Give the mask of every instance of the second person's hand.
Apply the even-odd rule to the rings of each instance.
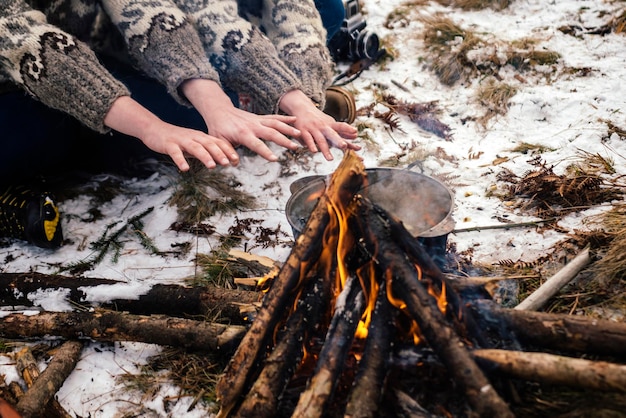
[[[296,122],[296,117],[283,115],[259,115],[236,108],[218,84],[210,80],[198,79],[192,79],[182,84],[181,89],[183,93],[203,117],[210,135],[225,140],[234,145],[243,145],[269,161],[275,161],[279,159],[263,141],[269,141],[287,149],[294,150],[300,146],[288,137],[300,138],[301,132],[292,125]]]

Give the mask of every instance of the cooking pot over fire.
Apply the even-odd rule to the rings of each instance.
[[[441,182],[431,177],[404,169],[386,168],[366,169],[367,179],[367,190],[361,190],[373,202],[402,221],[406,229],[417,238],[426,238],[446,236],[454,229],[454,221],[451,216],[453,205],[453,197],[451,191]],[[325,180],[326,176],[317,175],[305,177],[297,180],[291,184],[290,189],[292,194],[286,205],[286,215],[296,237],[301,233],[320,196],[326,186]]]

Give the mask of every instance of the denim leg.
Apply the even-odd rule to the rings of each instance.
[[[329,41],[340,29],[345,18],[345,8],[342,0],[315,0],[315,4],[320,14],[323,24],[327,31],[327,41]]]

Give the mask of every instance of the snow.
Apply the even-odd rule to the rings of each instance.
[[[383,27],[388,14],[404,3],[399,0],[362,0],[369,30],[392,42],[398,56],[381,68],[374,66],[347,87],[356,93],[358,109],[373,103],[375,87],[406,101],[424,102],[437,101],[443,112],[439,119],[453,129],[450,142],[422,130],[404,116],[400,117],[402,131],[388,129],[375,117],[359,116],[355,124],[367,124],[365,131],[375,142],[362,141],[365,167],[374,167],[415,144],[427,157],[413,168],[430,176],[447,175],[452,178],[455,198],[454,218],[458,229],[499,224],[498,216],[517,222],[536,220],[530,216],[515,212],[489,193],[497,187],[496,173],[506,168],[521,176],[530,169],[529,156],[511,151],[521,143],[543,145],[552,150],[540,155],[549,164],[554,164],[557,173],[582,150],[612,159],[618,174],[626,174],[626,138],[608,134],[607,121],[626,130],[626,51],[624,34],[570,36],[557,30],[564,25],[596,27],[607,23],[610,15],[619,16],[624,2],[515,0],[504,10],[463,11],[433,3],[415,7],[409,22],[390,29]],[[154,240],[158,248],[169,248],[172,243],[191,241],[195,247],[185,259],[150,255],[132,235],[124,235],[126,244],[117,262],[107,257],[85,276],[119,280],[120,284],[85,288],[86,302],[97,303],[113,299],[138,297],[157,283],[179,283],[195,274],[194,254],[208,253],[217,246],[219,234],[226,234],[235,217],[262,219],[264,227],[291,231],[283,210],[289,197],[289,184],[300,176],[332,173],[341,159],[341,152],[334,150],[335,160],[327,163],[320,154],[310,157],[310,164],[293,166],[294,176],[279,177],[280,166],[246,154],[238,167],[224,170],[241,182],[243,190],[257,197],[257,208],[246,213],[214,216],[206,221],[217,227],[217,234],[198,238],[168,229],[176,218],[176,208],[168,205],[175,179],[172,174],[158,173],[147,179],[126,181],[120,195],[100,207],[103,219],[87,223],[90,200],[83,195],[61,203],[65,234],[72,242],[53,252],[16,242],[0,250],[0,259],[6,260],[0,271],[56,273],[60,265],[85,259],[93,255],[89,247],[113,221],[125,221],[154,206],[154,211],[144,217],[145,233]],[[558,63],[523,74],[525,82],[514,79],[514,69],[504,69],[500,75],[518,89],[507,114],[495,117],[483,128],[468,120],[486,112],[475,98],[480,79],[444,87],[423,61],[428,57],[420,36],[424,26],[418,18],[440,13],[465,29],[472,30],[496,48],[508,42],[532,37],[536,50],[556,51],[562,56]],[[147,397],[120,385],[116,376],[136,373],[148,357],[162,350],[158,346],[136,343],[102,344],[88,343],[76,368],[57,395],[62,405],[74,416],[98,418],[122,416],[126,410],[153,411],[147,416],[170,417],[208,416],[201,402],[188,412],[192,399],[178,396],[180,390],[163,380],[157,393]],[[503,259],[533,260],[564,238],[563,232],[529,229],[498,229],[450,234],[449,238],[459,252],[473,248],[473,260],[489,264]],[[72,311],[63,291],[47,290],[30,295],[34,305],[46,311]],[[261,248],[251,238],[243,243],[254,253],[284,262],[290,247]],[[559,225],[567,231],[582,228],[587,217],[600,212],[607,207],[590,209],[567,216]],[[9,356],[0,356],[0,371],[8,382],[19,379]],[[561,71],[565,66],[590,69],[585,75]],[[442,149],[451,159],[437,158],[436,149]],[[395,83],[405,86],[409,91],[401,90]]]

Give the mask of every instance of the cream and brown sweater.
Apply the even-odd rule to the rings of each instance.
[[[314,101],[323,106],[324,91],[331,81],[332,63],[325,45],[325,31],[312,0],[117,0],[0,0],[0,84],[9,82],[19,86],[42,103],[72,115],[95,131],[106,132],[103,120],[114,100],[130,93],[124,84],[113,77],[99,62],[95,52],[127,57],[137,69],[165,85],[172,96],[182,103],[188,105],[177,89],[184,80],[195,78],[211,79],[220,82],[224,87],[252,97],[260,113],[276,113],[279,99],[290,90],[301,89]],[[115,45],[122,45],[122,51],[116,50]]]

